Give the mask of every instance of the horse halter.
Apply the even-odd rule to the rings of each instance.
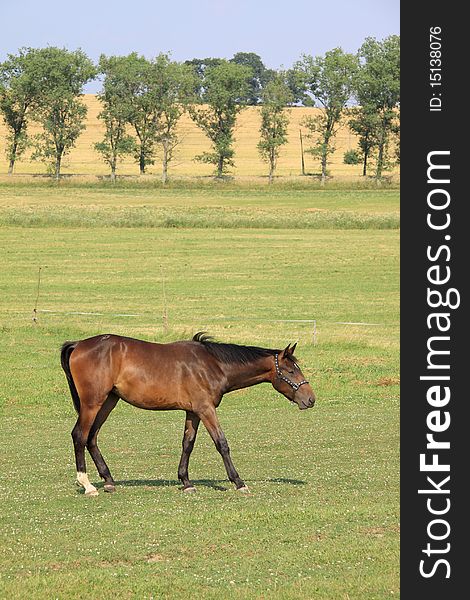
[[[289,378],[284,375],[280,369],[278,359],[278,354],[276,354],[275,357],[275,363],[276,371],[278,378],[282,380],[288,384],[294,391],[294,395],[302,385],[310,383],[306,380],[303,380],[298,383],[293,382]]]

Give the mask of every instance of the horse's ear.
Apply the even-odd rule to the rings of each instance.
[[[288,344],[288,346],[280,353],[279,357],[281,360],[285,358],[286,358],[292,354],[292,351],[290,347],[290,344]]]
[[[297,346],[298,341],[297,343],[296,341],[290,350],[290,354],[293,355]]]

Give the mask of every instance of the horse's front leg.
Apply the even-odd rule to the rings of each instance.
[[[188,466],[191,453],[193,449],[200,421],[200,418],[194,413],[187,410],[186,415],[185,427],[182,444],[182,453],[178,469],[178,477],[181,481],[183,485],[183,491],[188,492],[194,492],[196,488],[192,484],[189,479],[188,472]]]
[[[243,492],[247,492],[248,488],[240,477],[233,464],[230,454],[230,449],[224,433],[220,425],[216,412],[215,407],[209,407],[199,414],[199,415],[204,425],[208,431],[218,451],[222,456],[228,477],[235,485],[237,490]]]

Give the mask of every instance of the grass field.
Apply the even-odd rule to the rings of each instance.
[[[76,147],[64,161],[63,173],[77,175],[108,175],[109,169],[94,149],[94,143],[101,141],[103,134],[103,126],[98,117],[101,107],[98,99],[93,95],[84,95],[84,101],[88,108],[86,129],[78,140]],[[255,107],[249,107],[239,115],[235,131],[235,167],[232,174],[240,179],[264,177],[267,182],[268,166],[260,159],[257,148],[260,122],[259,110]],[[188,115],[183,115],[179,127],[181,142],[176,150],[174,160],[170,166],[169,177],[207,177],[215,171],[213,166],[194,161],[194,157],[210,149],[209,143],[203,132],[195,125]],[[304,149],[312,145],[306,137],[307,132],[302,122],[305,116],[314,114],[318,109],[314,108],[295,107],[290,110],[290,120],[288,132],[288,144],[282,149],[278,164],[277,175],[288,178],[295,178],[301,174],[300,146],[299,129],[303,129]],[[357,148],[357,138],[343,122],[336,136],[334,145],[337,150],[331,155],[330,168],[331,175],[338,180],[361,180],[361,165],[344,165],[343,160],[344,151]],[[45,167],[42,163],[30,161],[30,150],[15,167],[16,174],[38,174],[45,173]],[[127,157],[118,169],[118,175],[138,175],[138,166],[131,157]],[[6,130],[0,119],[0,173],[6,173],[8,165],[4,153],[4,142]],[[318,174],[320,170],[319,162],[314,160],[309,154],[305,154],[306,173]],[[161,173],[161,156],[157,156],[155,164],[148,169],[149,175]],[[397,177],[399,170],[395,169],[391,174]],[[30,129],[32,134],[38,131],[34,126]]]
[[[3,269],[0,285],[0,432],[2,439],[0,478],[1,526],[0,597],[16,599],[88,598],[379,599],[399,597],[398,365],[398,190],[312,188],[300,185],[275,185],[272,190],[257,185],[151,185],[64,182],[60,185],[0,182],[0,250]],[[75,471],[70,433],[76,418],[59,361],[60,342],[110,331],[160,342],[188,337],[205,329],[222,341],[280,347],[299,338],[298,357],[318,399],[314,409],[301,413],[266,384],[227,395],[218,412],[236,467],[251,489],[251,495],[239,495],[227,481],[222,462],[206,432],[201,429],[189,467],[198,494],[183,495],[176,479],[184,417],[181,412],[151,413],[120,403],[102,430],[100,445],[119,486],[116,494],[87,499],[74,485]],[[89,458],[90,480],[99,479]],[[168,310],[168,331],[163,326],[162,313]],[[312,319],[316,320],[316,346],[313,339]],[[39,322],[31,321],[35,304]],[[42,282],[37,296],[39,266]]]

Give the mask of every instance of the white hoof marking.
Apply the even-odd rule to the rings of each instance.
[[[90,482],[87,474],[82,472],[77,472],[77,481],[80,485],[84,487],[85,491],[85,495],[90,496],[96,496],[98,495],[98,491],[95,486],[93,486]]]

